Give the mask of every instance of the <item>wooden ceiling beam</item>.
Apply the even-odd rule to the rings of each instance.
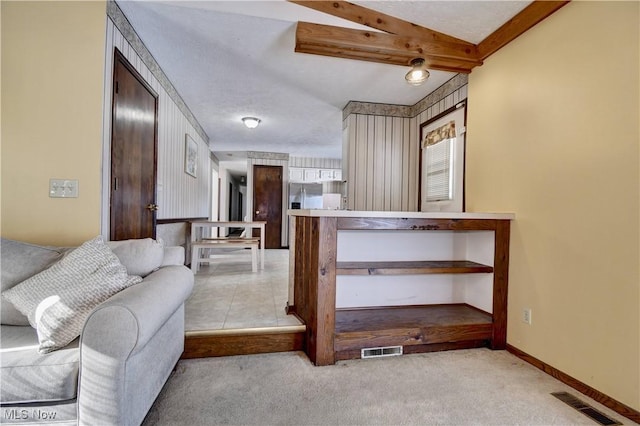
[[[475,44],[412,23],[383,13],[344,1],[295,0],[288,0],[289,2],[303,6],[382,31],[387,33],[405,36],[409,36],[422,39],[426,41],[443,42],[466,46],[471,49],[475,50]]]
[[[412,59],[420,57],[425,59],[428,69],[456,72],[470,73],[473,68],[482,64],[485,59],[569,2],[559,1],[535,0],[515,16],[477,45],[456,38],[385,14],[344,1],[296,0],[287,1],[370,27],[384,32],[358,30],[340,27],[302,22],[298,22],[296,33],[296,52],[408,66]]]
[[[352,50],[345,48],[340,48],[324,47],[320,50],[311,45],[301,45],[297,53],[310,53],[318,55],[348,59],[380,63],[394,65],[406,65],[406,61],[410,60],[408,56],[401,56],[376,52],[370,52],[358,50]],[[434,59],[429,62],[428,69],[435,70],[468,74],[473,68],[469,65],[462,66],[459,62],[443,59]]]
[[[297,23],[295,52],[363,60],[406,66],[410,64],[411,60],[418,57],[424,58],[428,68],[456,72],[470,72],[472,68],[483,63],[476,59],[477,53],[475,49],[471,53],[467,47],[445,42],[426,41],[412,37],[369,31],[302,22]]]
[[[541,1],[537,0],[533,2],[478,44],[478,59],[483,61],[498,50],[543,20],[568,3],[570,1]]]

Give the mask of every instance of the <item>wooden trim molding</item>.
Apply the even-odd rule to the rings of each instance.
[[[371,28],[376,31],[362,30],[301,22],[297,24],[295,51],[305,53],[390,64],[406,66],[415,58],[424,58],[429,69],[463,73],[470,73],[473,68],[481,65],[485,59],[565,5],[569,1],[556,1],[538,0],[534,1],[477,45],[394,17],[383,13],[344,1],[325,1],[287,0],[293,3],[351,21]]]
[[[219,330],[189,331],[185,332],[185,349],[181,358],[185,359],[226,356],[281,352],[298,351],[303,350],[306,326],[277,327],[271,327],[247,329]]]
[[[473,50],[475,50],[475,46],[471,43],[465,41],[430,29],[412,24],[408,22],[383,13],[379,12],[345,1],[321,1],[313,0],[309,1],[297,0],[289,0],[290,2],[354,22],[382,31],[392,34],[399,34],[444,43],[457,44]]]
[[[550,365],[507,343],[506,347],[507,351],[521,359],[589,397],[609,408],[621,415],[637,423],[640,423],[640,412],[626,405],[574,378]]]
[[[465,46],[441,42],[429,41],[407,36],[379,32],[358,30],[354,29],[304,22],[297,22],[295,52],[352,59],[404,66],[408,66],[413,58],[422,57],[426,60],[429,69],[454,72],[469,73],[472,68],[483,63],[477,59],[478,55],[474,45],[473,51]]]
[[[534,1],[515,16],[491,34],[478,44],[478,59],[482,61],[500,49],[568,3],[570,1]]]

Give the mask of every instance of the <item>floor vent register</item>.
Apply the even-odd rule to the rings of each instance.
[[[403,350],[402,346],[390,346],[388,347],[367,348],[361,349],[361,359],[374,358],[403,355]]]
[[[623,425],[620,422],[608,416],[600,411],[585,403],[578,398],[566,392],[553,392],[550,394],[573,408],[579,411],[596,422],[601,425]]]

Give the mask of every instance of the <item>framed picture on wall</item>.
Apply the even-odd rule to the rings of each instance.
[[[197,160],[198,154],[197,143],[186,133],[185,142],[185,172],[193,177],[197,177]]]

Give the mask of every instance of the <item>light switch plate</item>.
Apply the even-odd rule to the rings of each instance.
[[[78,198],[78,179],[50,179],[49,192],[49,196],[52,198]]]

